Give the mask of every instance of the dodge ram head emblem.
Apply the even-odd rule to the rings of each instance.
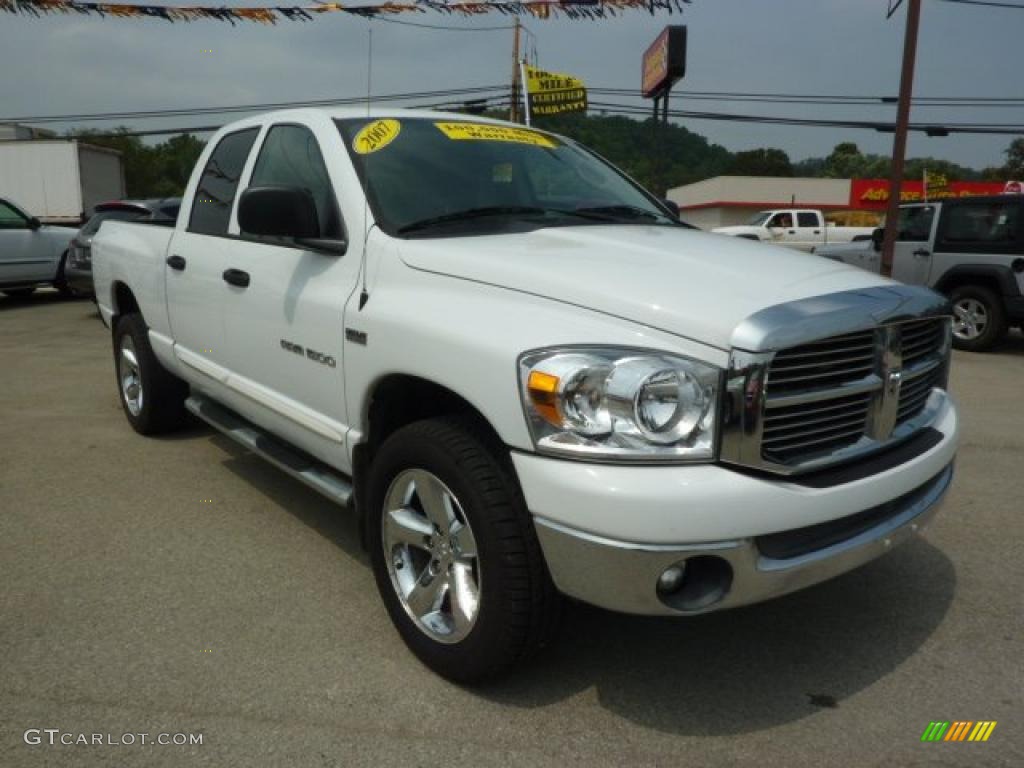
[[[888,374],[886,383],[887,393],[890,397],[898,397],[901,385],[902,377],[902,371],[898,370],[888,372]]]

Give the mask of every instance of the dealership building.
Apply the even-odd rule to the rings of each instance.
[[[745,223],[759,211],[777,208],[795,207],[821,209],[824,213],[847,211],[884,212],[889,196],[888,180],[874,179],[790,178],[782,177],[718,176],[695,183],[670,189],[667,198],[679,205],[682,219],[704,230]],[[949,181],[940,177],[928,181],[927,200],[983,194],[997,194],[1004,191],[1003,183]],[[923,181],[906,181],[902,187],[901,201],[914,202],[926,199]]]

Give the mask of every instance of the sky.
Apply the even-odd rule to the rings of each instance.
[[[494,13],[463,21],[434,13],[397,16],[399,20],[459,27],[459,31],[425,29],[337,14],[322,15],[309,24],[283,21],[273,27],[206,21],[186,23],[57,15],[37,19],[0,14],[0,117],[215,106],[360,96],[366,93],[368,30],[373,29],[372,91],[379,94],[496,85],[511,79],[511,30],[464,31],[511,24],[510,18]],[[674,90],[809,93],[845,95],[896,95],[906,8],[886,21],[887,0],[693,0],[682,15],[628,10],[616,18],[594,21],[524,19],[528,51],[535,48],[542,68],[574,74],[595,87],[639,88],[641,53],[667,23],[686,23],[690,31],[686,75]],[[1024,97],[1020,73],[1024,11],[924,0],[915,91],[916,96]],[[783,148],[793,160],[827,155],[838,142],[853,141],[865,152],[890,154],[892,136],[864,130],[776,126],[688,120],[678,122],[733,151],[768,146]],[[1011,136],[955,136],[934,138],[912,135],[908,155],[929,155],[976,167],[1002,165]],[[895,107],[882,105],[853,107],[695,102],[675,95],[671,108],[808,117],[893,120]],[[1024,123],[1024,108],[914,107],[912,121]],[[118,122],[140,128],[219,124],[232,118],[202,116]],[[623,101],[618,97],[594,97],[590,100]]]

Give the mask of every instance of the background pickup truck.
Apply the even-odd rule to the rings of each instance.
[[[958,348],[974,351],[989,350],[1002,339],[1010,326],[1024,324],[1024,195],[1000,195],[901,205],[899,224],[893,259],[893,277],[905,283],[928,286],[950,297],[954,311],[953,342]],[[826,246],[814,249],[815,254],[876,273],[880,271],[882,230],[878,229],[871,241],[843,246]]]
[[[873,227],[841,227],[827,222],[820,210],[795,208],[760,211],[745,225],[714,228],[713,233],[773,243],[809,252],[816,246],[832,243],[850,242],[859,239],[870,239]]]
[[[0,198],[0,293],[12,296],[24,296],[33,293],[39,285],[46,284],[52,285],[63,292],[69,292],[65,277],[65,268],[69,244],[77,230],[66,227],[44,225],[35,217],[28,214],[10,200]]]
[[[622,173],[569,139],[516,125],[438,112],[337,110],[283,111],[236,122],[214,135],[191,176],[174,229],[123,221],[106,221],[93,241],[94,282],[101,315],[112,329],[117,388],[125,416],[141,435],[174,429],[188,411],[358,515],[383,604],[408,647],[429,667],[454,680],[479,680],[502,671],[553,639],[563,594],[617,611],[681,617],[763,600],[822,581],[871,560],[923,528],[939,508],[951,480],[958,433],[958,414],[947,392],[950,320],[943,297],[833,262],[790,251],[693,231]]]

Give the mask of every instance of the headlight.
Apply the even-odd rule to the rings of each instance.
[[[522,396],[533,440],[539,451],[600,460],[648,460],[707,461],[714,458],[717,403],[721,370],[708,364],[665,353],[595,347],[591,348],[541,350],[524,354],[519,363]]]

